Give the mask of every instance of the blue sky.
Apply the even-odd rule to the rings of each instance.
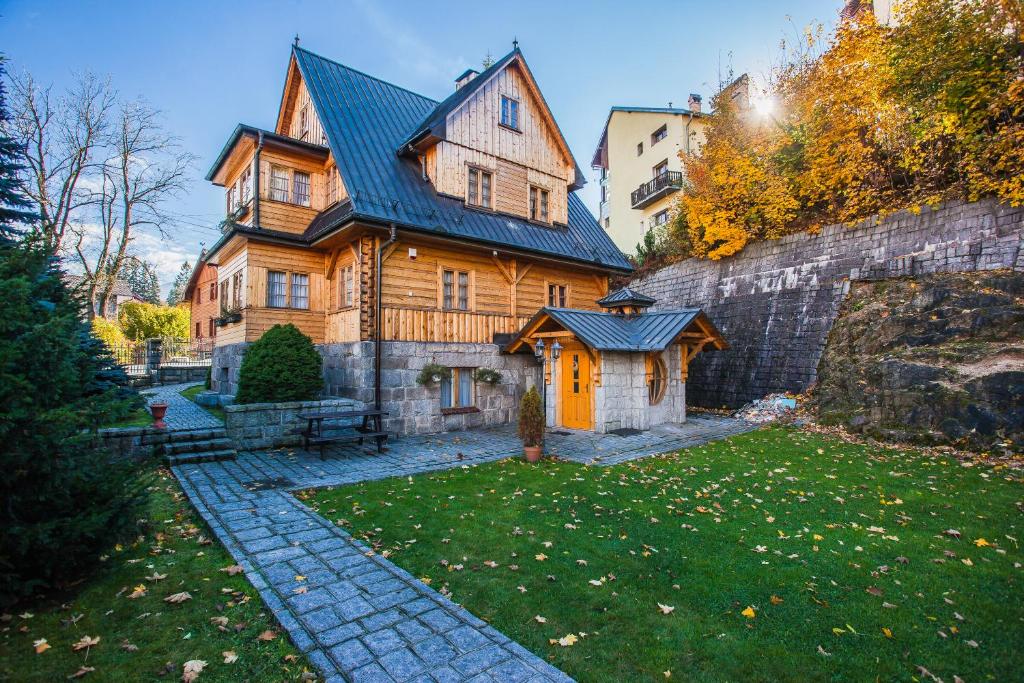
[[[774,3],[761,0],[642,2],[603,1],[581,2],[520,0],[512,5],[471,2],[371,2],[367,0],[243,2],[177,0],[173,2],[125,2],[0,0],[0,48],[8,57],[11,72],[28,70],[40,81],[65,86],[77,70],[107,74],[125,97],[141,97],[163,112],[165,124],[198,159],[188,193],[173,209],[178,218],[171,241],[140,240],[136,249],[159,264],[164,294],[182,258],[194,259],[202,242],[213,244],[223,212],[223,193],[202,178],[237,122],[273,128],[292,39],[297,32],[305,48],[439,100],[453,89],[453,78],[469,66],[478,67],[484,55],[503,56],[516,37],[581,167],[593,178],[588,164],[611,105],[684,106],[689,92],[700,92],[707,100],[731,62],[734,73],[763,74],[779,53],[779,42],[813,21],[833,23],[842,0],[792,0]],[[588,205],[596,209],[596,184],[592,182],[581,192]]]

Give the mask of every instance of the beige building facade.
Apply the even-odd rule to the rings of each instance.
[[[690,95],[688,108],[612,107],[591,165],[599,172],[600,195],[599,222],[620,249],[627,254],[633,254],[647,232],[662,226],[669,221],[676,196],[684,182],[683,154],[698,154],[704,142],[704,132],[709,114],[701,110],[702,104],[699,95]]]

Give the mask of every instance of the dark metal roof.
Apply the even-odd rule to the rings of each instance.
[[[239,124],[235,129],[218,155],[206,176],[206,181],[211,181],[229,155],[231,150],[242,136],[247,134],[257,136],[262,133],[265,141],[271,141],[283,145],[315,153],[326,155],[330,151],[327,147],[293,138],[244,124]]]
[[[596,302],[603,307],[633,305],[645,307],[650,306],[656,303],[656,299],[644,294],[635,291],[628,287],[624,287],[611,293]]]
[[[588,346],[598,351],[628,351],[635,352],[662,351],[698,317],[703,316],[706,324],[712,325],[698,308],[654,312],[632,317],[603,312],[560,308],[543,308],[523,329],[529,329],[540,316],[546,315],[577,337]]]
[[[295,58],[326,133],[340,173],[349,192],[352,209],[349,218],[396,224],[420,231],[471,240],[500,248],[504,247],[587,263],[622,271],[632,270],[629,263],[574,192],[568,195],[568,226],[540,226],[518,217],[467,208],[461,200],[439,195],[430,183],[423,180],[418,162],[398,156],[395,152],[414,129],[439,106],[437,102],[296,47]],[[486,71],[456,93],[484,79]],[[325,235],[330,228],[323,228],[319,235]]]

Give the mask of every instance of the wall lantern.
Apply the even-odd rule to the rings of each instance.
[[[562,347],[556,339],[552,345],[551,349],[552,359],[554,361],[558,361]]]

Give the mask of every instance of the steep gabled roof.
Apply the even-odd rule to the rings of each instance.
[[[516,48],[479,74],[440,103],[435,108],[411,133],[401,144],[398,151],[401,155],[411,145],[428,134],[442,140],[446,137],[446,128],[447,116],[453,112],[466,102],[493,77],[516,61],[526,74],[528,79],[532,82],[542,106],[546,109],[556,136],[564,151],[575,167],[575,177],[569,189],[580,189],[586,182],[585,177],[572,155],[567,143],[550,110],[520,50]],[[460,80],[472,70],[468,70],[456,80]]]
[[[575,194],[568,195],[568,226],[544,227],[521,218],[468,208],[460,200],[438,195],[431,184],[423,179],[418,161],[399,156],[396,151],[440,105],[435,101],[296,47],[292,52],[326,134],[337,165],[350,196],[351,212],[347,217],[335,215],[334,227],[314,220],[317,235],[305,234],[308,240],[325,235],[348,218],[396,224],[406,229],[476,241],[497,248],[511,248],[628,272],[632,267]],[[486,71],[459,90],[464,90],[485,77]]]
[[[603,351],[648,352],[662,351],[677,339],[679,335],[695,324],[705,330],[709,331],[713,347],[721,349],[728,348],[725,340],[703,312],[696,308],[654,312],[632,317],[597,311],[547,307],[540,310],[513,340],[505,347],[505,351],[513,351],[522,344],[523,337],[547,318],[574,335],[582,342],[594,350]]]

